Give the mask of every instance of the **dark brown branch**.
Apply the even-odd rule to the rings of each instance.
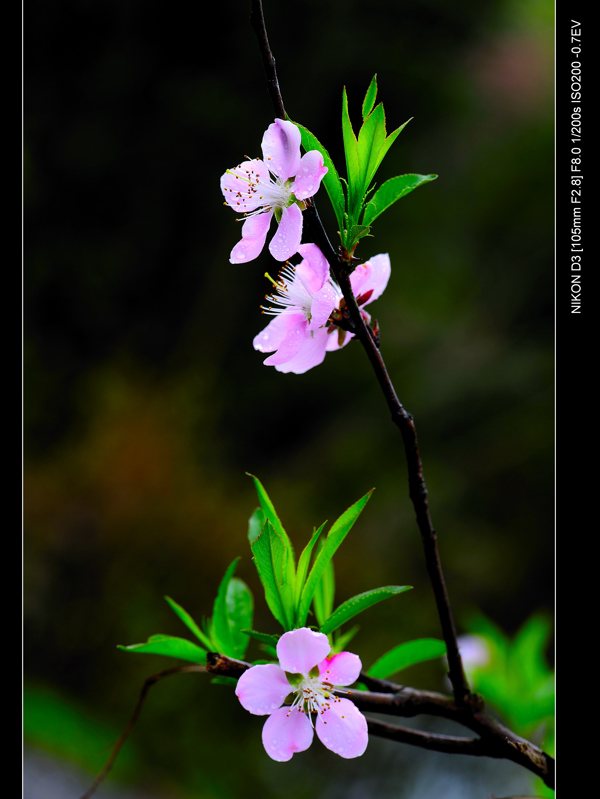
[[[361,711],[404,717],[428,715],[444,718],[462,725],[479,735],[477,739],[458,738],[430,734],[394,726],[369,718],[368,723],[371,734],[439,751],[450,752],[506,759],[519,764],[543,779],[549,787],[554,787],[554,760],[535,745],[518,736],[484,713],[481,700],[476,707],[458,705],[453,697],[378,680],[361,673],[360,681],[379,689],[378,691],[338,690],[337,694],[350,698]],[[232,659],[218,653],[208,652],[206,669],[209,673],[239,678],[252,664]]]
[[[105,766],[89,789],[84,794],[80,799],[89,799],[94,793],[105,778],[112,767],[122,747],[133,729],[141,711],[147,695],[151,687],[159,681],[164,678],[178,674],[192,672],[206,672],[206,668],[201,665],[187,665],[170,668],[152,675],[147,678],[143,685],[137,702],[131,717],[125,729],[118,739]]]
[[[333,247],[326,234],[313,201],[308,207],[306,216],[311,238],[327,256],[333,273],[342,291],[355,332],[365,350],[388,405],[393,423],[399,428],[403,441],[408,470],[409,494],[412,501],[423,544],[427,568],[434,594],[443,635],[447,648],[449,675],[456,701],[467,706],[473,700],[465,675],[458,647],[456,629],[445,583],[437,546],[437,536],[430,517],[426,488],[413,418],[404,408],[398,398],[373,335],[364,321],[351,288],[349,276],[352,269],[349,257],[345,259]],[[276,115],[285,114],[275,67],[275,62],[268,42],[261,0],[252,0],[251,22],[256,33],[265,70],[270,94]]]

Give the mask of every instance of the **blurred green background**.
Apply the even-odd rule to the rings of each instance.
[[[243,555],[237,573],[255,591],[257,629],[278,632],[267,611],[246,540],[247,519],[257,503],[247,470],[260,477],[298,549],[315,526],[338,515],[374,485],[377,491],[336,558],[337,603],[380,584],[412,584],[414,590],[366,612],[352,647],[367,665],[400,641],[441,635],[407,489],[402,446],[362,350],[354,342],[303,376],[278,374],[250,343],[266,322],[258,307],[269,286],[262,273],[276,269],[267,252],[247,266],[228,264],[240,228],[219,192],[219,176],[247,156],[260,156],[261,136],[273,117],[246,0],[210,5],[131,0],[32,0],[25,5],[25,661],[27,742],[97,773],[129,716],[144,678],[174,663],[162,657],[123,654],[115,645],[142,642],[152,633],[187,634],[162,598],[167,593],[198,618],[210,612],[218,581],[234,556]],[[344,175],[340,97],[345,84],[356,127],[365,90],[375,72],[390,131],[414,116],[383,162],[377,181],[410,171],[440,177],[402,200],[375,223],[375,237],[359,244],[358,256],[389,252],[393,271],[387,291],[369,310],[380,322],[382,352],[402,403],[415,417],[447,584],[461,632],[470,613],[481,611],[509,634],[553,603],[553,4],[547,0],[457,0],[308,1],[293,6],[266,0],[265,13],[287,112],[318,136]],[[354,784],[356,796],[388,796],[380,775],[386,773],[394,797],[428,796],[416,777],[404,780],[418,752],[374,739],[365,757],[349,765],[317,744],[287,765],[271,763],[260,748],[261,721],[242,711],[231,689],[188,674],[155,686],[112,780],[176,799],[231,799],[245,795],[304,797],[336,796]],[[407,672],[404,680],[419,687],[446,689],[440,663]],[[493,786],[498,792],[527,775],[503,763]],[[450,756],[429,753],[421,762],[453,770]],[[316,196],[321,216],[335,234],[325,191]],[[487,767],[475,761],[473,785]]]

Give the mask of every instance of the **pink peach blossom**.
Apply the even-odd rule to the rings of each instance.
[[[220,182],[222,192],[228,205],[246,217],[242,229],[242,240],[231,250],[230,263],[243,263],[255,259],[262,250],[274,214],[278,223],[278,230],[268,246],[275,260],[285,261],[297,252],[301,241],[303,201],[316,193],[327,170],[320,152],[314,149],[301,157],[300,152],[301,135],[297,126],[286,120],[276,119],[265,132],[262,142],[263,160],[257,159],[249,160],[224,173]]]
[[[253,666],[241,675],[236,688],[236,693],[243,707],[252,714],[269,716],[263,726],[262,739],[267,754],[276,761],[288,761],[297,752],[306,750],[312,742],[315,730],[319,738],[327,748],[345,758],[353,758],[362,755],[367,748],[368,736],[366,719],[349,699],[334,696],[335,686],[348,686],[357,680],[361,669],[361,661],[355,654],[344,652],[330,656],[330,644],[326,635],[306,628],[300,628],[283,634],[277,645],[278,664],[268,664]]]
[[[300,374],[321,363],[327,352],[341,348],[355,335],[345,331],[332,322],[332,316],[341,313],[340,304],[343,299],[341,290],[330,274],[329,265],[319,248],[314,243],[299,246],[298,251],[304,259],[296,268],[286,264],[275,284],[275,291],[266,298],[271,304],[262,307],[264,312],[275,317],[254,339],[253,345],[256,350],[263,352],[275,352],[264,361],[265,365],[273,365],[279,371]],[[357,267],[350,276],[350,282],[365,321],[370,322],[370,316],[363,308],[381,295],[387,285],[391,270],[389,255],[379,254]]]

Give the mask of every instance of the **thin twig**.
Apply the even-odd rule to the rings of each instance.
[[[430,517],[426,488],[414,421],[399,401],[373,334],[365,323],[354,296],[349,279],[350,265],[333,247],[320,220],[314,201],[307,208],[307,220],[313,240],[327,256],[334,275],[342,291],[355,332],[366,352],[388,405],[393,423],[399,428],[403,441],[408,470],[409,494],[412,501],[423,544],[427,568],[434,594],[443,635],[447,649],[449,676],[457,703],[468,706],[473,700],[464,671],[458,646],[456,630],[437,547],[437,536]],[[256,33],[266,75],[270,95],[276,115],[285,118],[285,112],[276,71],[275,61],[268,40],[261,0],[252,0],[251,22]]]
[[[206,668],[201,665],[185,665],[171,668],[152,675],[147,678],[143,685],[137,702],[133,712],[127,725],[115,744],[106,764],[94,782],[80,799],[89,799],[94,793],[105,778],[112,767],[122,747],[133,729],[142,709],[144,703],[149,689],[161,679],[178,674],[192,672],[206,672]]]

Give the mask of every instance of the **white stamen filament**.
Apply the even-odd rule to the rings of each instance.
[[[290,202],[291,191],[277,176],[270,173],[268,183],[263,181],[253,168],[246,168],[249,164],[240,166],[233,170],[226,171],[236,179],[244,184],[235,194],[233,188],[227,190],[239,199],[238,206],[245,202],[260,203],[260,207],[245,213],[245,218],[260,214],[277,207],[286,208]]]
[[[309,677],[305,677],[294,691],[295,697],[288,711],[288,715],[295,710],[305,713],[314,727],[314,723],[312,718],[312,714],[323,714],[330,708],[332,702],[338,702],[341,700],[331,693],[333,686],[329,683],[324,682],[318,677],[313,678]]]

